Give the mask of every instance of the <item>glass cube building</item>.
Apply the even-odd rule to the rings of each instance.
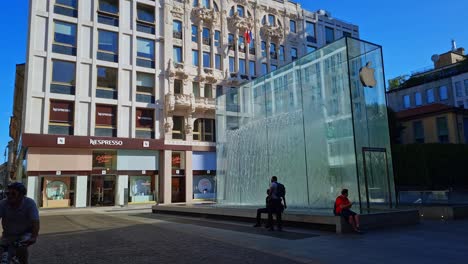
[[[286,187],[286,197],[289,207],[317,209],[332,208],[335,200],[343,188],[349,189],[349,198],[357,204],[353,209],[391,208],[395,203],[395,193],[385,93],[385,81],[381,47],[361,40],[346,37],[309,54],[294,62],[237,88],[232,88],[217,99],[216,121],[217,125],[217,202],[222,205],[263,205],[271,176],[276,175]]]

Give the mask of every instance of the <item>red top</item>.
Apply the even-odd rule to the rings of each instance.
[[[346,205],[350,203],[349,199],[346,197],[342,195],[341,195],[337,197],[335,202],[336,208],[336,213],[339,214],[340,214],[342,210],[341,205]]]

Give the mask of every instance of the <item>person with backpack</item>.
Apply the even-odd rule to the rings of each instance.
[[[286,192],[284,185],[278,182],[277,176],[273,176],[271,179],[271,183],[269,191],[270,191],[271,199],[268,210],[268,227],[270,231],[274,231],[273,218],[273,212],[276,216],[277,231],[282,231],[282,218],[281,214],[287,207],[286,200],[285,196]]]

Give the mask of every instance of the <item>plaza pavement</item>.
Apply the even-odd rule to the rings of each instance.
[[[152,214],[149,206],[126,209],[110,208],[63,210],[41,210],[41,234],[37,244],[31,247],[31,264],[81,263],[165,263],[169,264],[186,263],[231,263],[235,264],[256,263],[393,263],[465,263],[468,255],[468,220],[443,222],[439,221],[424,221],[421,225],[384,230],[375,230],[362,235],[353,234],[339,235],[334,233],[285,227],[285,232],[270,232],[262,228],[252,228],[252,223],[214,220],[210,219]]]

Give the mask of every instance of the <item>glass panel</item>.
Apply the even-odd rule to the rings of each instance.
[[[245,10],[243,6],[239,5],[238,4],[237,9],[238,16],[242,17],[246,16],[245,15],[244,9]]]
[[[221,55],[216,54],[215,57],[215,68],[219,70],[221,70]]]
[[[445,117],[438,117],[436,121],[437,125],[437,132],[439,143],[449,143],[449,133],[448,129],[447,118]]]
[[[328,44],[334,41],[335,39],[334,34],[334,30],[333,28],[325,27],[326,43]]]
[[[76,42],[76,25],[68,23],[63,22],[55,21],[55,27],[54,42],[64,44],[70,45],[71,46],[75,46]]]
[[[439,87],[439,94],[440,100],[447,100],[448,98],[448,91],[446,86],[443,86]]]
[[[255,61],[249,61],[249,72],[251,76],[256,76],[256,68],[255,70],[256,66]]]
[[[199,54],[198,50],[192,50],[192,62],[193,66],[199,66]]]
[[[152,176],[130,176],[129,179],[129,202],[136,203],[142,203],[147,202],[154,201],[154,197],[152,191],[152,184],[153,186]]]
[[[229,57],[229,71],[232,73],[236,72],[235,71],[235,61],[233,57]]]
[[[307,21],[306,24],[306,37],[308,42],[316,42],[316,35],[315,24],[311,22]]]
[[[215,46],[219,47],[220,45],[220,38],[221,32],[216,30],[215,33],[214,37],[215,41]]]
[[[296,22],[294,20],[290,20],[290,31],[294,33],[296,33]]]
[[[116,14],[116,16],[119,12],[118,1],[116,0],[99,0],[99,10],[102,11],[109,13]]]
[[[243,59],[239,59],[239,73],[245,75],[246,73],[246,61]]]
[[[198,82],[194,82],[192,83],[193,93],[196,98],[200,97],[200,91],[199,84]]]
[[[154,23],[155,21],[155,19],[153,7],[148,6],[138,5],[137,10],[137,14],[138,20],[145,21],[145,22]]]
[[[98,49],[102,51],[105,51],[113,53],[117,53],[118,51],[118,34],[115,32],[100,30],[98,32],[99,36]]]
[[[192,25],[192,41],[194,42],[198,42],[198,27],[194,25]]]
[[[434,103],[435,101],[434,95],[434,91],[433,89],[430,89],[426,90],[427,103]]]
[[[182,48],[180,47],[174,46],[173,49],[174,62],[177,63],[181,63],[183,62],[182,55]]]
[[[137,56],[140,57],[147,58],[151,60],[154,60],[155,55],[154,52],[154,41],[146,39],[141,38],[137,38]]]
[[[416,94],[415,92],[415,105],[418,106],[422,105],[422,97],[421,93],[417,92]]]
[[[272,175],[278,175],[280,180],[288,189],[288,204],[293,207],[322,208],[330,208],[343,187],[350,190],[350,199],[358,204],[361,201],[367,202],[366,186],[373,188],[370,198],[373,205],[390,205],[394,200],[393,175],[390,148],[381,51],[381,47],[355,40],[341,39],[294,62],[238,88],[228,89],[226,94],[217,98],[216,120],[217,142],[217,186],[217,202],[221,204],[246,205],[261,205],[264,200],[264,191]],[[369,62],[372,67],[363,71],[373,75],[376,80],[372,87],[355,87],[362,84],[359,71],[349,72],[350,59],[362,68]],[[367,166],[364,165],[363,148],[377,148],[384,151],[370,156]],[[373,171],[366,176],[373,179],[365,185],[365,168]],[[351,101],[351,91],[360,90]]]
[[[208,52],[203,52],[203,67],[206,68],[211,68],[211,54]]]
[[[53,64],[52,81],[54,83],[69,84],[67,85],[74,86],[75,84],[75,63],[63,61],[53,60]]]

